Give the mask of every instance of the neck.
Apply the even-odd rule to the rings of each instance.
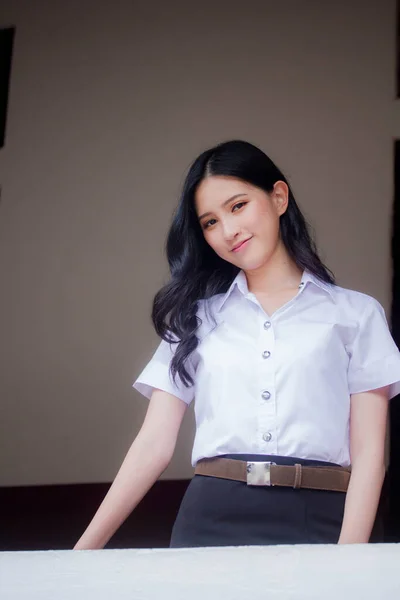
[[[268,262],[253,270],[244,270],[246,277],[249,291],[255,294],[273,294],[288,289],[299,287],[303,272],[294,262],[289,256],[285,248],[274,255]]]

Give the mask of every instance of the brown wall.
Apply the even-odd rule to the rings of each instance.
[[[0,152],[0,181],[2,188],[0,220],[0,486],[111,481],[141,422],[148,403],[129,387],[158,344],[149,319],[151,299],[167,275],[162,246],[185,169],[199,151],[218,141],[239,136],[262,146],[288,175],[303,209],[317,230],[320,251],[342,284],[373,294],[389,309],[390,295],[389,237],[392,200],[392,137],[400,131],[399,109],[394,99],[395,52],[394,39],[395,2],[363,1],[270,0],[200,3],[171,1],[167,3],[85,1],[58,2],[2,0],[0,11],[0,25],[17,25],[6,144]],[[182,431],[174,460],[164,477],[189,478],[193,417],[190,412]]]

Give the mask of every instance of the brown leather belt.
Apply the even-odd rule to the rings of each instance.
[[[249,485],[264,486],[282,486],[296,488],[304,488],[320,490],[346,492],[349,484],[351,469],[346,467],[324,466],[318,467],[296,464],[292,466],[286,465],[277,465],[272,462],[248,462],[240,460],[225,458],[200,459],[195,468],[195,475],[200,475],[220,478],[244,482]]]

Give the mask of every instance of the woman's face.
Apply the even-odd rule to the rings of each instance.
[[[275,184],[272,192],[268,194],[261,189],[239,179],[226,176],[211,176],[204,179],[198,187],[195,198],[196,212],[206,241],[221,258],[245,270],[251,270],[259,268],[269,261],[281,242],[279,233],[280,227],[280,216],[286,211],[288,200],[288,186],[283,182],[279,181]]]

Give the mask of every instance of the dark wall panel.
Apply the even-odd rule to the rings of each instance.
[[[15,28],[4,28],[0,30],[0,148],[4,146],[5,142],[6,128],[7,113],[9,93],[9,86],[11,71],[12,58]]]
[[[0,488],[0,551],[67,549],[71,549],[84,531],[107,492],[111,484],[89,484],[35,486]],[[168,547],[172,527],[182,498],[189,482],[188,480],[162,480],[157,482],[110,541],[106,548],[147,548]]]

